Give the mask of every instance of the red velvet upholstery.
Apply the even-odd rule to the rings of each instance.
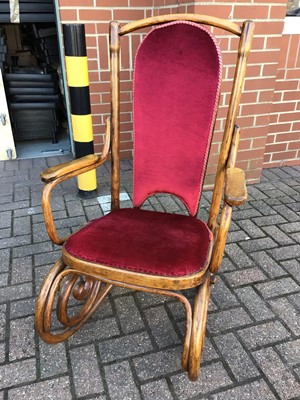
[[[80,259],[119,268],[145,273],[166,276],[182,276],[194,273],[203,269],[207,259],[212,239],[212,235],[205,223],[190,216],[188,216],[135,209],[120,209],[93,221],[69,238],[64,246],[68,253]]]
[[[164,192],[174,194],[182,200],[192,215],[196,214],[201,193],[218,101],[221,76],[221,67],[220,52],[216,41],[205,28],[191,22],[180,21],[161,25],[153,29],[146,37],[139,48],[136,59],[134,81],[134,205],[139,207],[148,196],[158,192]]]

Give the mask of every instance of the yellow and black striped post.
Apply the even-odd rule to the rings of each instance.
[[[69,89],[72,127],[75,152],[76,158],[95,153],[94,152],[92,121],[89,90],[88,63],[87,58],[85,36],[85,29],[83,24],[64,24],[63,29],[65,53],[65,59],[67,78],[67,82]],[[82,197],[94,197],[97,193],[97,188],[96,171],[92,170],[78,176],[78,194]]]

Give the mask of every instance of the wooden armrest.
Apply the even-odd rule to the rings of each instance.
[[[55,180],[64,177],[66,178],[61,180],[64,180],[80,174],[82,169],[86,169],[81,172],[86,172],[92,169],[96,168],[102,164],[107,160],[110,147],[110,132],[111,128],[110,117],[106,119],[106,131],[103,149],[102,155],[91,154],[77,159],[51,167],[43,171],[40,176],[43,182],[48,183]]]
[[[227,169],[226,173],[225,194],[224,192],[225,201],[228,205],[233,206],[239,206],[245,203],[247,199],[247,192],[245,179],[245,175],[244,171],[238,168],[231,167]]]
[[[92,154],[73,160],[69,162],[62,163],[44,170],[40,175],[43,182],[49,182],[66,175],[77,170],[81,170],[83,168],[91,166],[94,164],[96,165],[99,160],[99,156]]]
[[[68,238],[60,238],[57,234],[54,222],[51,205],[51,192],[55,186],[63,181],[73,177],[97,168],[107,160],[110,147],[110,131],[111,129],[110,118],[107,118],[106,123],[106,132],[102,155],[100,156],[93,154],[88,155],[72,161],[60,164],[56,166],[47,169],[41,173],[41,178],[46,184],[43,190],[42,199],[42,205],[46,227],[50,239],[56,244],[62,245]]]

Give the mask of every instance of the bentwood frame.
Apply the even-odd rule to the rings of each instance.
[[[176,14],[149,18],[126,24],[122,28],[114,20],[110,25],[111,106],[111,116],[107,119],[105,141],[102,156],[91,155],[47,169],[40,175],[45,184],[42,201],[46,225],[49,236],[54,243],[63,245],[67,238],[60,238],[56,231],[50,202],[51,192],[54,187],[65,180],[99,167],[107,160],[110,152],[112,165],[111,182],[112,210],[119,209],[120,175],[120,102],[119,96],[120,54],[120,38],[139,29],[173,21],[190,21],[219,28],[240,37],[236,67],[221,147],[208,223],[209,228],[213,234],[213,244],[210,250],[211,255],[205,268],[200,272],[180,278],[144,274],[126,270],[117,270],[108,266],[79,260],[68,253],[63,246],[62,256],[49,273],[41,289],[36,308],[36,326],[41,338],[50,343],[57,343],[65,340],[78,330],[99,306],[113,287],[117,286],[174,297],[183,303],[186,313],[186,333],[183,347],[182,366],[188,372],[190,379],[194,380],[198,378],[201,354],[204,342],[207,310],[210,290],[210,284],[214,282],[214,276],[220,268],[231,218],[232,207],[242,205],[247,197],[244,172],[235,167],[240,131],[236,122],[248,56],[250,51],[254,25],[252,21],[245,21],[242,26],[229,21],[208,16],[191,14]],[[59,291],[57,310],[58,319],[64,328],[61,332],[51,332],[51,313],[57,291]],[[75,316],[69,317],[67,311],[68,301],[71,294],[78,300],[86,300],[81,310]],[[187,298],[178,291],[193,287],[197,288],[193,311]],[[221,211],[221,204],[224,197],[224,203]]]

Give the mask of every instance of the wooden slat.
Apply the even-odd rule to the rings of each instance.
[[[139,29],[154,25],[165,23],[173,21],[180,21],[178,20],[196,22],[220,28],[228,31],[239,36],[241,35],[242,31],[241,27],[234,23],[227,20],[214,17],[210,16],[195,14],[185,14],[171,14],[153,17],[143,19],[129,23],[124,26],[120,28],[119,33],[121,36]]]

